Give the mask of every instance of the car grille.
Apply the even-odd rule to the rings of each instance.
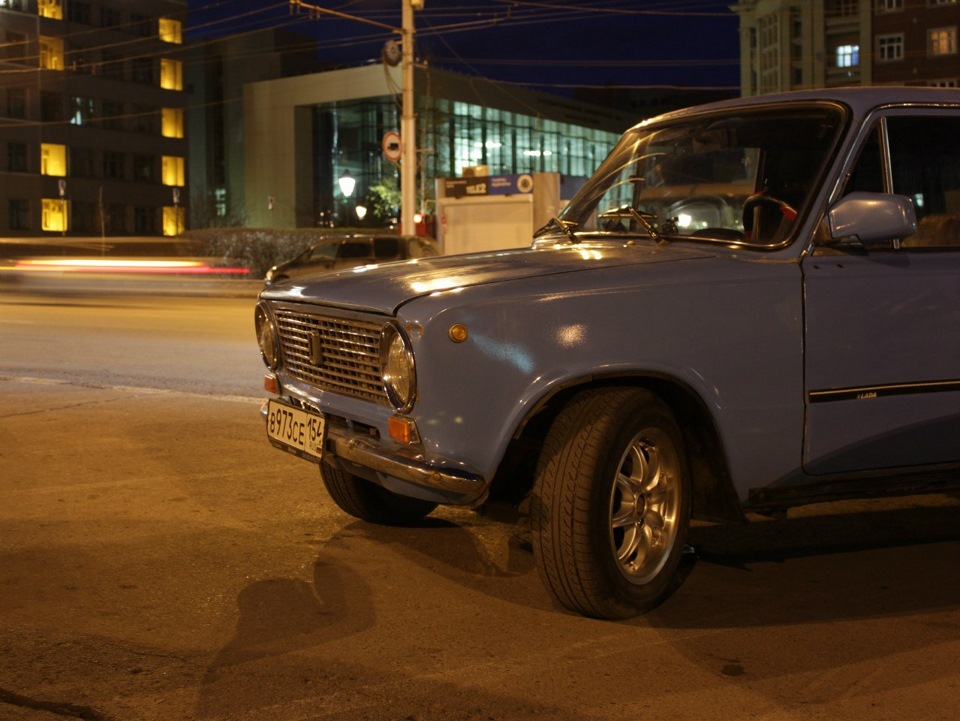
[[[291,375],[323,390],[373,401],[379,403],[390,404],[382,384],[379,363],[379,348],[382,324],[355,320],[319,316],[283,309],[275,309],[275,316],[279,329],[282,364]]]

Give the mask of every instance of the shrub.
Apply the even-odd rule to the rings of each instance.
[[[360,230],[339,228],[316,228],[265,229],[245,228],[210,228],[199,230],[190,230],[180,236],[190,243],[195,254],[209,259],[215,265],[248,268],[252,277],[262,278],[268,269],[278,263],[293,258],[311,245],[327,237],[352,232],[364,232]]]

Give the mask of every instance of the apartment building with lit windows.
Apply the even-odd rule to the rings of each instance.
[[[730,7],[740,16],[741,92],[745,96],[792,90],[853,85],[928,85],[956,87],[960,78],[957,33],[960,22],[960,2],[956,0],[741,0]]]
[[[873,76],[876,84],[929,85],[945,87],[960,87],[960,55],[958,51],[957,35],[960,24],[960,2],[956,0],[877,0],[873,20],[874,54]]]
[[[184,78],[184,34],[187,0],[0,0],[0,236],[70,235],[74,236],[177,235],[185,229],[187,148]]]

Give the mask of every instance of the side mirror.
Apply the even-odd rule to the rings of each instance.
[[[916,213],[912,201],[904,196],[878,193],[854,192],[839,200],[827,213],[827,223],[830,241],[836,242],[852,240],[859,241],[864,247],[874,247],[885,246],[916,233],[917,227]]]

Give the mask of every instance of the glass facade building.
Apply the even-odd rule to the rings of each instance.
[[[417,109],[419,197],[422,209],[429,211],[434,192],[434,179],[459,177],[480,165],[491,175],[555,172],[567,177],[588,177],[619,137],[619,133],[456,100],[421,96]],[[338,216],[337,204],[340,195],[337,180],[346,172],[358,180],[353,197],[362,198],[376,185],[396,185],[399,181],[399,166],[384,157],[380,141],[386,133],[400,127],[400,110],[392,96],[324,103],[313,109],[315,211],[318,222],[331,215],[334,222],[350,220]]]
[[[245,205],[247,226],[301,227],[356,224],[353,206],[380,207],[367,215],[365,225],[376,225],[397,211],[399,199],[400,164],[385,157],[384,137],[401,129],[400,86],[390,74],[396,69],[372,65],[247,84],[244,96]],[[473,173],[479,175],[560,174],[564,180],[589,176],[626,128],[640,119],[573,99],[511,87],[434,68],[417,68],[415,82],[417,210],[432,215],[438,181]],[[357,182],[349,198],[344,196],[337,181],[346,174]]]

